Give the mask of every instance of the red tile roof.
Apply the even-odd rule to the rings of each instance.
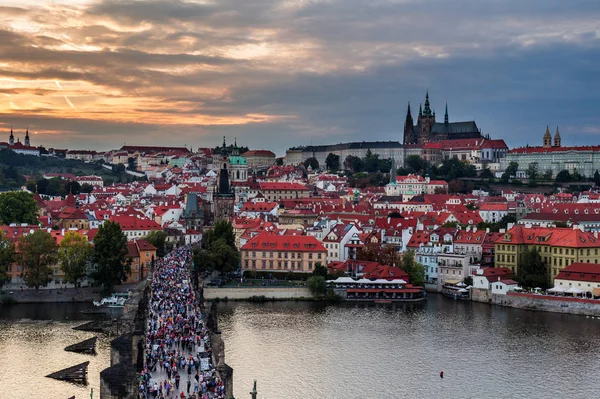
[[[263,232],[251,239],[245,244],[242,246],[241,250],[250,251],[279,251],[302,252],[327,252],[327,249],[314,236],[302,236],[276,235]]]
[[[591,263],[574,263],[570,265],[559,271],[558,276],[557,274],[553,279],[579,281],[596,282],[600,283],[600,265]]]
[[[301,191],[310,191],[305,185],[299,183],[291,182],[259,182],[260,188],[262,190],[278,191],[282,190]]]

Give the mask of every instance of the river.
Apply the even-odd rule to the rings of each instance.
[[[391,304],[347,305],[324,306],[316,303],[282,302],[260,304],[232,302],[219,304],[219,323],[226,345],[226,361],[234,370],[234,391],[236,398],[247,398],[256,378],[260,399],[385,398],[553,398],[560,397],[579,398],[600,397],[597,379],[600,372],[600,359],[597,355],[600,344],[600,320],[578,316],[518,310],[477,303],[455,301],[431,294],[425,303],[414,305]],[[444,371],[444,378],[440,379],[440,371]]]
[[[597,355],[600,345],[600,320],[578,316],[526,311],[452,300],[432,294],[423,304],[364,305],[344,304],[330,306],[309,302],[280,302],[260,304],[233,302],[219,304],[219,322],[226,345],[226,361],[234,370],[234,391],[236,398],[248,398],[254,379],[258,380],[258,399],[413,398],[578,398],[600,397],[597,379],[600,372],[600,359]],[[94,398],[99,398],[99,372],[109,365],[109,339],[99,335],[96,357],[66,352],[64,347],[95,335],[90,332],[75,331],[71,328],[90,318],[79,312],[89,304],[59,304],[0,305],[0,399],[48,398],[65,399],[73,395],[79,399],[90,398],[90,388],[94,388]],[[90,359],[88,387],[81,387],[43,377],[49,373]],[[442,369],[446,375],[443,380],[438,376]]]
[[[93,398],[99,398],[100,379],[98,374],[110,364],[110,343],[107,337],[100,334],[96,345],[97,355],[93,356],[63,351],[65,347],[95,336],[94,332],[76,331],[71,328],[91,319],[89,315],[85,315],[79,312],[94,306],[84,303],[46,303],[42,304],[0,304],[0,399],[24,399],[28,398],[65,399],[74,395],[78,398],[90,398],[91,389],[95,390]],[[48,374],[89,360],[88,377],[89,383],[87,387],[80,386],[44,377]]]

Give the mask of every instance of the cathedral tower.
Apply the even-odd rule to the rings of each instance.
[[[30,146],[30,140],[28,130],[28,129],[27,127],[25,138],[24,145],[26,146]]]
[[[15,140],[14,137],[12,126],[11,125],[11,129],[9,139],[9,143],[10,145],[14,145]]]
[[[404,139],[403,141],[404,145],[411,144],[415,144],[416,142],[416,138],[414,134],[414,127],[413,129],[414,122],[411,113],[410,103],[409,101],[407,111],[404,128]]]
[[[431,133],[433,126],[435,122],[435,113],[431,109],[429,99],[428,91],[426,92],[426,98],[423,111],[420,114],[418,118],[418,144],[423,144],[427,142],[432,141]]]
[[[543,137],[543,148],[550,148],[552,145],[552,137],[549,131],[548,125],[545,132],[545,133]]]
[[[215,191],[213,201],[214,199],[214,221],[225,220],[234,216],[234,205],[235,195],[230,184],[227,151],[226,152],[225,136],[223,142],[221,165],[218,177],[218,186]]]
[[[558,127],[557,125],[556,132],[554,138],[554,147],[561,147],[561,138]]]

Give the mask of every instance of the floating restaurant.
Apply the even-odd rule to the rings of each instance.
[[[333,288],[335,294],[341,296],[344,300],[351,301],[366,301],[382,303],[401,302],[410,302],[425,300],[425,291],[423,287],[413,285],[402,279],[394,279],[390,280],[382,279],[378,279],[372,280],[364,278],[356,280],[350,277],[340,277],[335,280],[327,280],[328,287]]]

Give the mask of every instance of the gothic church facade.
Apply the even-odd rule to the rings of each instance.
[[[457,139],[463,139],[482,138],[481,132],[474,121],[456,122],[449,122],[448,111],[447,104],[444,117],[444,122],[437,122],[435,112],[431,109],[428,92],[425,99],[424,109],[420,104],[416,126],[414,123],[409,102],[405,121],[403,145],[422,145],[429,142],[437,142],[442,140]]]

